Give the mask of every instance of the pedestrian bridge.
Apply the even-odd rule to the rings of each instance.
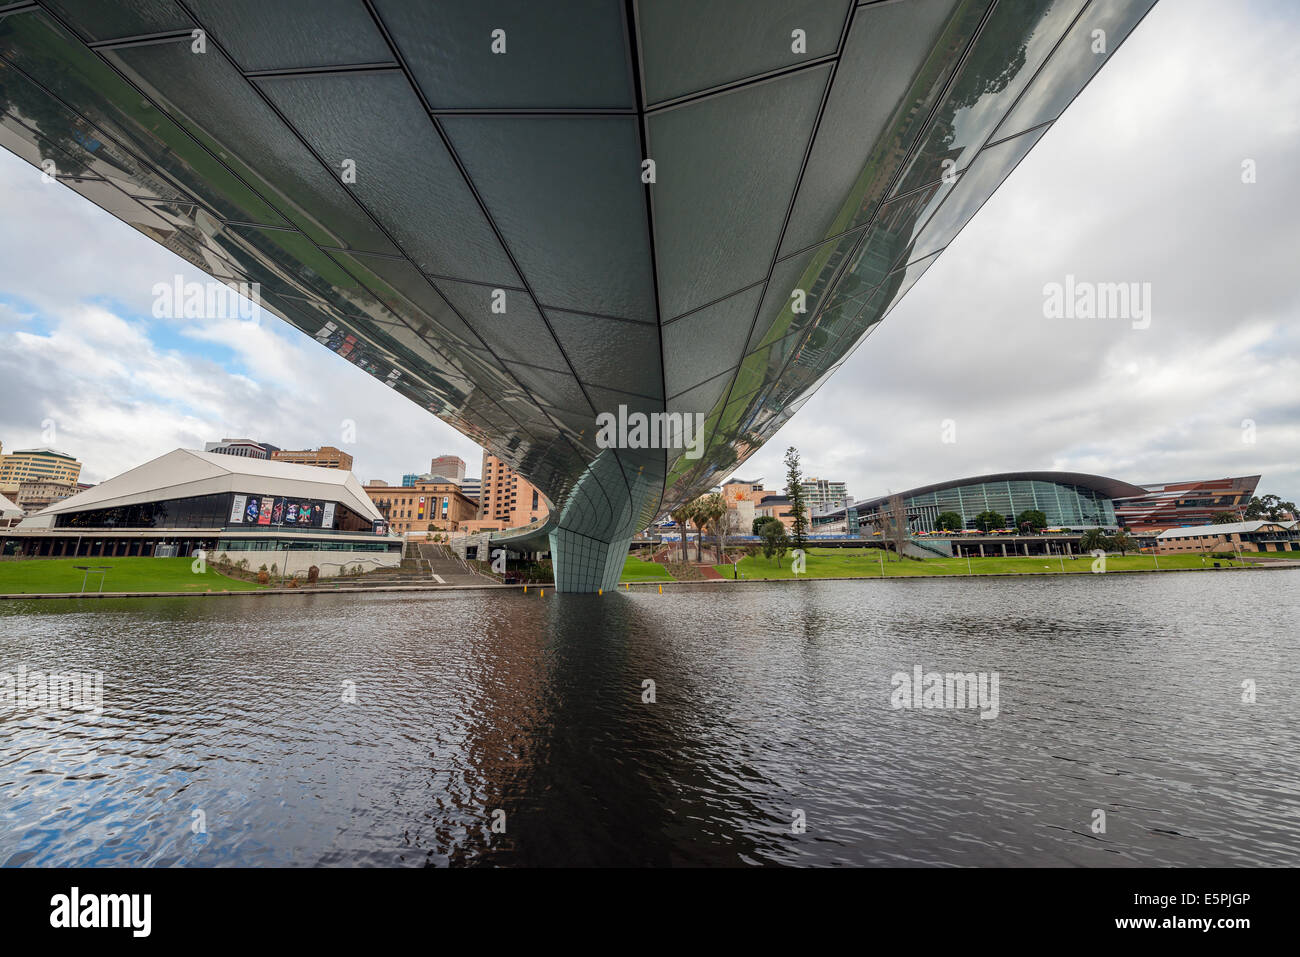
[[[612,587],[633,534],[732,471],[783,426],[893,309],[1134,28],[1154,0],[906,0],[890,3],[769,0],[557,0],[553,2],[368,0],[245,2],[230,0],[44,0],[0,4],[0,144],[225,284],[256,283],[263,306],[496,454],[547,493],[556,510],[546,534],[562,592]],[[651,444],[600,429],[599,418],[670,415],[701,430]]]

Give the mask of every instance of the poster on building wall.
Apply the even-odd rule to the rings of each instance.
[[[423,520],[425,514],[425,497],[421,495],[418,499],[418,508],[417,519]]]
[[[235,494],[233,498],[232,506],[229,518],[230,524],[243,524],[246,505],[247,495]]]
[[[376,535],[384,536],[388,534],[388,523],[383,520],[374,520],[372,527],[373,533]]]
[[[329,502],[323,506],[323,516],[321,522],[321,527],[328,528],[334,528],[334,523],[335,503]]]
[[[274,497],[263,495],[260,500],[260,509],[257,521],[258,525],[268,525],[272,523],[272,514]]]

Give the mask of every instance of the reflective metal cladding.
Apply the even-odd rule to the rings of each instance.
[[[663,511],[699,493],[762,446],[891,310],[1122,42],[1155,0],[920,0],[855,5],[844,0],[572,0],[543,4],[504,0],[278,0],[44,0],[0,6],[0,143],[221,281],[261,283],[263,305],[488,448],[546,491],[556,507],[548,527],[560,590],[593,590],[616,583],[628,538]],[[601,414],[637,421],[700,423],[703,439],[639,444],[597,427]]]

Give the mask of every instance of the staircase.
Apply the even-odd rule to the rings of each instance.
[[[480,585],[494,583],[495,579],[477,573],[465,560],[460,558],[445,545],[429,543],[414,544],[408,542],[407,549],[415,548],[427,576],[437,583],[452,585]]]

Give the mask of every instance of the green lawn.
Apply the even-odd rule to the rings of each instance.
[[[914,577],[977,574],[1058,574],[1062,572],[1091,572],[1091,557],[1065,558],[1039,556],[1006,558],[994,557],[970,559],[969,568],[965,558],[940,558],[901,561],[893,554],[885,554],[883,571],[885,577]],[[791,572],[791,558],[788,553],[779,566],[761,556],[742,559],[739,568],[742,578],[767,579],[855,577],[878,577],[882,574],[881,551],[877,549],[849,549],[809,548],[805,568],[800,576]],[[1106,571],[1152,570],[1156,562],[1151,555],[1111,556],[1106,559]],[[1207,560],[1204,565],[1198,555],[1159,556],[1160,570],[1213,567],[1213,560]],[[733,571],[730,565],[714,566],[725,578],[733,578]],[[1236,565],[1240,563],[1220,560],[1221,565]]]
[[[229,578],[218,573],[209,565],[203,574],[196,574],[191,567],[193,559],[138,557],[101,558],[84,557],[80,558],[40,559],[0,562],[0,594],[63,593],[81,591],[84,572],[72,566],[108,566],[103,583],[103,592],[138,592],[161,591],[190,592],[255,590],[265,586]],[[92,573],[86,583],[86,591],[99,591],[99,575]]]
[[[630,555],[626,558],[620,582],[660,581],[670,581],[674,580],[663,565],[653,562],[645,561]]]

